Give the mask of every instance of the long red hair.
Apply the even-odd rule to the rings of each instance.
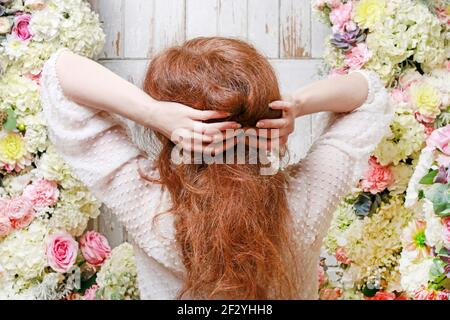
[[[187,271],[183,288],[178,297],[240,299],[287,299],[297,297],[299,288],[295,257],[295,246],[292,240],[290,227],[291,217],[286,198],[287,179],[283,171],[271,176],[260,175],[262,164],[251,165],[223,164],[186,164],[176,165],[171,162],[172,149],[176,146],[168,139],[159,135],[162,146],[157,163],[160,174],[160,183],[169,191],[173,204],[169,214],[175,215],[176,238],[181,250],[184,265]],[[237,40],[215,37],[211,38],[198,38],[187,42],[181,46],[171,48],[154,58],[149,67],[144,86],[145,91],[157,100],[182,103],[197,109],[225,111],[233,115],[229,118],[247,126],[254,126],[259,119],[281,117],[280,113],[269,109],[269,102],[281,99],[277,79],[272,68],[266,59],[247,43]]]

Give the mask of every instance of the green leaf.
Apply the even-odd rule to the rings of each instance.
[[[438,173],[438,170],[432,170],[419,181],[420,184],[426,185],[430,185],[434,183],[434,180]]]
[[[435,184],[430,187],[425,193],[426,198],[432,202],[434,211],[438,216],[445,217],[450,216],[450,196],[449,185],[439,184]]]
[[[4,128],[8,131],[13,131],[15,130],[17,126],[17,122],[16,117],[14,111],[10,108],[9,108],[4,111],[6,112],[8,116],[6,121],[3,125]]]
[[[81,286],[79,290],[77,291],[81,294],[84,294],[88,288],[89,289],[93,285],[95,284],[97,279],[97,275],[95,275],[86,280],[81,282]]]

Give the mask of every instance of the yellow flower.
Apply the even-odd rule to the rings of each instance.
[[[13,164],[19,161],[24,158],[27,154],[24,141],[20,135],[15,133],[10,133],[0,138],[0,160],[9,164]]]
[[[386,4],[385,0],[361,0],[355,9],[355,21],[363,28],[367,28],[371,29],[382,19],[385,14],[386,8]]]
[[[420,83],[412,86],[411,89],[411,98],[413,103],[419,112],[421,114],[430,117],[435,117],[440,114],[440,109],[441,101],[440,94],[438,90],[432,86],[426,83]]]

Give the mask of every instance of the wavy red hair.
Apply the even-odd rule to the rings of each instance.
[[[186,164],[176,165],[171,162],[171,154],[175,145],[167,138],[158,135],[162,145],[157,164],[160,174],[160,183],[169,191],[173,204],[169,214],[175,215],[176,237],[187,273],[179,298],[270,299],[285,299],[297,297],[299,288],[295,257],[296,248],[292,240],[290,227],[291,217],[286,198],[287,179],[283,171],[271,176],[260,175],[262,165],[204,164]],[[233,115],[229,118],[252,128],[260,119],[281,117],[280,113],[269,109],[269,102],[281,99],[277,79],[272,68],[266,59],[247,43],[237,40],[215,37],[211,38],[198,38],[187,42],[181,46],[171,48],[154,58],[149,67],[144,86],[145,91],[157,100],[182,103],[197,109],[225,111]]]

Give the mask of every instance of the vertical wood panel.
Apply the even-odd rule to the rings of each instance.
[[[222,36],[229,37],[235,37],[245,39],[248,37],[247,19],[248,13],[248,0],[219,0],[218,25],[218,34]]]
[[[185,0],[152,0],[154,3],[154,12],[153,39],[151,50],[152,54],[156,54],[167,47],[182,43],[185,39]]]
[[[153,22],[154,2],[147,0],[124,0],[124,56],[128,58],[146,58],[151,56],[151,47],[153,32]]]
[[[214,36],[218,34],[218,10],[219,0],[186,0],[186,38],[191,39],[200,36]]]
[[[267,56],[270,58],[279,58],[279,0],[248,0],[248,37],[250,41]]]
[[[124,27],[123,18],[123,0],[93,0],[92,3],[93,9],[99,13],[101,21],[103,22],[103,28],[106,35],[106,40],[103,57],[107,58],[118,58],[123,57],[123,25]]]
[[[319,19],[315,13],[313,13],[312,16],[311,30],[312,44],[312,58],[321,58],[324,52],[325,40],[331,33],[331,26],[327,25],[321,21]]]
[[[301,58],[310,56],[311,50],[311,34],[310,30],[311,18],[311,9],[310,2],[305,0],[280,0],[280,58]]]

